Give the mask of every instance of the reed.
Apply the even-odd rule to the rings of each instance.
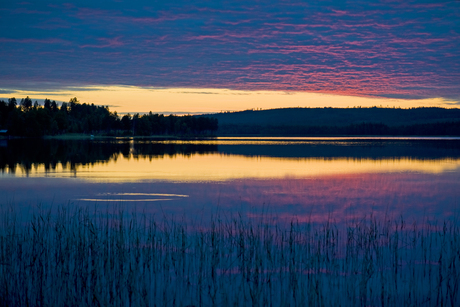
[[[230,217],[214,216],[207,226],[172,218],[155,219],[144,214],[127,214],[121,211],[104,213],[60,207],[56,213],[44,212],[36,213],[26,225],[19,223],[13,210],[4,211],[1,216],[0,237],[0,306],[304,306],[308,305],[321,306],[385,306],[390,305],[459,306],[460,256],[460,235],[459,224],[454,222],[437,223],[427,222],[422,225],[408,224],[402,219],[381,221],[374,217],[350,222],[344,228],[331,221],[320,225],[292,222],[287,225],[274,225],[268,217],[256,221],[246,220],[239,216]]]

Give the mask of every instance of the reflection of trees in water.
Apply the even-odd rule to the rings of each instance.
[[[265,144],[250,144],[242,146],[226,145],[219,145],[219,152],[224,152],[227,154],[250,156],[261,156],[285,158],[329,158],[334,159],[339,158],[362,159],[399,159],[406,158],[422,160],[431,159],[442,159],[449,158],[460,159],[460,140],[374,140],[360,141],[346,140],[344,141],[313,141],[306,143],[290,144],[286,146]]]
[[[123,157],[143,157],[152,158],[168,156],[173,157],[177,155],[189,156],[199,154],[219,153],[244,156],[261,156],[285,158],[322,158],[381,159],[397,159],[406,158],[423,160],[428,159],[442,159],[449,158],[460,159],[460,141],[454,140],[406,141],[398,140],[352,142],[354,141],[330,142],[314,142],[285,145],[267,144],[226,144],[222,142],[218,144],[182,143],[152,141],[109,140],[105,141],[77,140],[65,140],[17,139],[0,143],[0,171],[8,170],[13,173],[19,168],[23,169],[26,173],[41,164],[46,171],[55,170],[58,164],[67,169],[73,170],[82,165],[91,165],[95,163],[103,163]]]
[[[28,140],[12,140],[8,141],[7,146],[0,146],[0,170],[5,171],[7,169],[14,174],[19,167],[27,173],[35,167],[39,165],[43,165],[46,171],[55,170],[59,163],[64,168],[68,168],[74,170],[81,165],[91,165],[95,163],[104,163],[122,156],[126,159],[132,155],[139,157],[145,156],[152,158],[166,156],[201,154],[217,152],[217,145],[198,144],[169,144],[153,142],[148,142],[134,143],[134,145],[128,141],[118,141],[118,140],[98,142],[87,140],[70,141],[54,140],[26,139]]]

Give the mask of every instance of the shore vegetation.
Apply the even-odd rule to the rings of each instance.
[[[240,216],[216,215],[204,224],[172,217],[160,219],[142,214],[128,214],[122,211],[102,212],[61,207],[56,212],[44,211],[36,214],[25,224],[21,222],[13,209],[2,211],[0,230],[0,294],[1,306],[338,306],[458,306],[460,302],[460,231],[458,223],[427,221],[423,224],[409,223],[402,219],[367,217],[342,226],[332,220],[322,224],[292,222],[287,224],[275,224],[269,216],[250,221]]]

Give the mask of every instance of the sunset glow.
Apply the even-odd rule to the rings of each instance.
[[[352,107],[370,107],[375,106],[403,108],[436,106],[441,107],[452,107],[451,102],[441,98],[411,99],[379,98],[349,96],[304,92],[270,91],[247,91],[243,90],[176,88],[159,89],[130,86],[94,86],[75,89],[71,88],[54,92],[26,91],[19,91],[3,94],[5,98],[14,96],[18,98],[30,96],[32,100],[42,100],[47,98],[53,100],[67,102],[73,97],[77,97],[81,103],[93,103],[97,105],[108,105],[111,111],[116,111],[120,114],[131,113],[146,113],[150,111],[154,113],[172,114],[194,114],[213,113],[251,109],[268,109],[294,107],[322,107],[326,106],[343,108]]]
[[[460,1],[418,0],[329,0],[325,1],[279,0],[261,1],[223,0],[113,0],[36,0],[14,1],[0,0],[0,298],[4,306],[160,306],[460,306],[460,115]]]
[[[1,2],[2,21],[0,36],[0,97],[26,97],[66,101],[75,96],[83,102],[112,106],[117,112],[204,113],[257,108],[385,106],[402,108],[424,106],[458,107],[460,99],[460,44],[460,2],[419,1],[387,2],[332,1],[325,3],[306,3],[302,1],[274,1],[267,3],[233,1],[229,2],[188,1],[161,2],[141,1],[128,5],[122,2],[87,1],[46,3],[35,0],[26,2]]]

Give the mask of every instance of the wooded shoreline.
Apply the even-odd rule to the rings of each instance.
[[[93,104],[81,103],[75,98],[70,99],[69,103],[58,103],[45,99],[43,106],[27,97],[18,102],[14,97],[7,101],[0,100],[0,138],[25,137],[50,137],[64,139],[85,138],[124,137],[177,138],[221,136],[460,136],[460,108],[449,109],[432,107],[426,107],[407,109],[383,108],[293,108],[232,112],[198,115],[185,115],[181,116],[150,113],[119,116],[116,111],[111,113],[108,106],[97,106]]]
[[[80,103],[76,98],[70,99],[69,103],[63,103],[59,106],[55,101],[45,100],[43,106],[36,101],[33,105],[32,100],[28,97],[21,100],[19,104],[15,98],[11,98],[6,102],[0,99],[0,128],[5,136],[36,137],[63,135],[71,133],[104,136],[131,136],[164,135],[213,135],[218,128],[216,119],[205,117],[195,117],[190,115],[180,116],[148,113],[143,115],[137,114],[132,115],[126,114],[121,117],[116,112],[111,112],[108,106],[97,106],[93,104]]]

